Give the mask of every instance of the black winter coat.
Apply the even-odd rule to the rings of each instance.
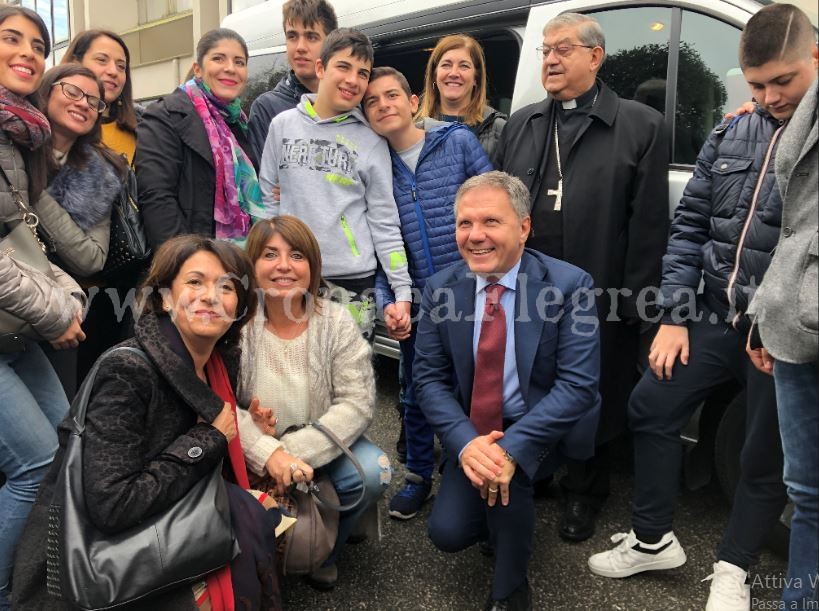
[[[684,288],[690,294],[696,293],[702,278],[705,286],[705,297],[710,308],[723,319],[745,328],[749,325],[743,314],[768,267],[779,238],[782,212],[781,194],[776,182],[774,163],[776,143],[774,133],[785,126],[758,108],[754,113],[741,116],[716,128],[703,146],[698,156],[693,176],[689,181],[674,216],[667,252],[663,260],[662,296],[665,323],[678,323],[690,315],[693,300],[686,297]]]
[[[570,150],[564,168],[563,259],[591,273],[596,289],[623,288],[632,291],[631,297],[620,297],[618,312],[620,318],[638,318],[637,297],[642,288],[659,285],[662,258],[668,235],[668,148],[662,114],[646,105],[621,99],[598,79],[598,99]],[[527,186],[534,201],[540,192],[545,173],[545,153],[552,148],[552,99],[548,98],[513,113],[503,131],[493,162],[495,168],[519,177]],[[602,320],[608,316],[610,301],[606,292],[598,302],[598,311]]]
[[[87,412],[83,472],[85,495],[91,519],[101,531],[113,533],[126,529],[174,504],[198,481],[210,473],[227,454],[226,437],[211,425],[197,422],[198,415],[210,423],[222,409],[223,402],[195,373],[189,355],[185,361],[169,344],[173,342],[162,332],[156,314],[144,314],[136,326],[136,337],[124,344],[143,348],[152,362],[152,367],[138,356],[124,352],[108,357],[99,369]],[[49,472],[41,484],[38,497],[18,546],[13,579],[13,607],[22,611],[66,610],[72,608],[49,595],[46,590],[46,545],[49,507],[60,470],[69,428],[64,424],[59,427],[60,447]],[[186,584],[132,608],[148,607],[153,611],[195,609],[191,587]],[[237,352],[223,355],[234,388],[238,370],[239,356]],[[195,447],[203,451],[188,452]]]
[[[165,241],[180,234],[191,233],[214,236],[215,230],[213,210],[216,185],[212,151],[204,126],[187,94],[179,88],[148,107],[137,127],[137,147],[135,157],[135,165],[138,181],[138,198],[149,243],[154,250]],[[254,167],[258,168],[258,161],[252,153],[246,135],[237,127],[230,126],[242,149],[249,155]]]
[[[260,161],[264,150],[264,146],[272,119],[279,114],[285,111],[296,107],[303,94],[311,93],[295,76],[291,69],[288,74],[277,83],[273,90],[261,94],[251,105],[249,121],[249,133],[250,145],[256,158]]]

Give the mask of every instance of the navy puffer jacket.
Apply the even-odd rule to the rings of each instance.
[[[443,123],[427,132],[414,175],[397,153],[391,149],[394,197],[398,208],[402,234],[408,259],[409,272],[415,287],[422,291],[428,278],[434,273],[461,259],[455,240],[454,202],[457,189],[469,178],[492,170],[492,165],[476,137],[469,128],[460,123]],[[379,268],[376,280],[379,305],[383,306],[394,302],[394,296],[387,283],[383,271]]]
[[[692,300],[685,294],[695,292],[703,278],[706,303],[724,320],[745,325],[743,315],[770,262],[779,237],[782,206],[780,193],[775,180],[774,161],[775,148],[783,124],[757,108],[756,112],[739,117],[716,128],[700,151],[693,176],[689,181],[674,216],[666,255],[663,260],[662,299],[665,323],[678,323],[691,315]]]

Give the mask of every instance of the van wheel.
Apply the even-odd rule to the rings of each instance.
[[[743,390],[728,405],[719,424],[717,431],[714,450],[714,458],[716,474],[722,490],[731,505],[733,502],[740,475],[740,456],[744,440],[746,417],[746,396]],[[790,531],[790,517],[792,513],[792,508],[789,504],[767,538],[766,545],[776,554],[784,559],[788,559],[788,551]]]

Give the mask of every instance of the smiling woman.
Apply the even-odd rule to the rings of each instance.
[[[73,38],[63,57],[62,63],[79,63],[93,72],[104,88],[104,100],[108,106],[102,111],[102,141],[113,150],[127,156],[129,164],[133,162],[136,145],[136,128],[138,116],[142,112],[142,108],[134,105],[130,72],[130,53],[123,39],[112,31],[95,29],[81,32]]]
[[[478,138],[487,155],[491,159],[507,119],[506,115],[487,105],[487,78],[485,57],[481,45],[471,36],[456,34],[441,38],[431,53],[426,68],[424,89],[416,119],[429,118],[446,121],[459,121],[469,126]]]
[[[14,6],[0,6],[0,238],[4,243],[0,250],[0,315],[5,315],[0,331],[0,396],[4,399],[0,413],[0,471],[7,477],[0,490],[0,609],[10,609],[9,584],[15,550],[25,522],[57,446],[57,426],[69,408],[59,381],[35,337],[50,341],[57,347],[74,346],[85,337],[79,323],[83,296],[78,285],[54,264],[48,274],[18,264],[13,257],[12,243],[36,245],[35,238],[20,221],[25,210],[30,214],[36,202],[37,209],[67,216],[43,190],[45,158],[42,146],[50,133],[48,121],[33,103],[50,49],[49,35],[41,18],[34,11]],[[13,317],[32,326],[32,337],[22,337]],[[8,315],[12,317],[12,326],[8,326]]]
[[[243,243],[250,228],[251,216],[260,209],[261,197],[256,172],[257,162],[249,145],[247,119],[241,108],[240,96],[247,81],[247,48],[243,39],[230,29],[215,29],[203,35],[198,44],[192,78],[175,91],[149,107],[138,127],[138,143],[136,159],[140,203],[149,242],[155,248],[173,236],[184,233],[195,233]]]
[[[71,228],[73,239],[60,244],[53,257],[64,264],[90,295],[94,286],[104,290],[104,285],[96,275],[99,270],[98,261],[106,262],[109,250],[112,204],[119,195],[126,170],[124,159],[101,143],[100,118],[105,108],[104,91],[93,72],[79,64],[71,63],[57,66],[46,72],[39,90],[41,105],[51,125],[52,136],[43,147],[47,157],[48,180],[47,191],[69,216],[71,224],[48,225],[61,240],[64,225]],[[126,336],[126,323],[116,316],[110,301],[104,294],[95,298],[92,294],[86,319],[93,330],[88,340],[74,351],[60,353],[59,358],[48,352],[69,395],[73,396],[78,381],[83,379],[93,363],[102,352]]]

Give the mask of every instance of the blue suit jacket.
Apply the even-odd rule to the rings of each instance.
[[[526,248],[523,254],[517,281],[514,326],[516,359],[521,390],[527,407],[526,413],[507,429],[499,444],[510,453],[528,476],[533,480],[555,468],[559,455],[580,459],[589,457],[593,452],[600,405],[598,390],[599,374],[599,330],[590,275],[577,267]],[[473,344],[475,279],[464,261],[433,275],[425,287],[418,326],[413,369],[419,405],[450,456],[455,457],[478,434],[468,417],[474,376]]]

